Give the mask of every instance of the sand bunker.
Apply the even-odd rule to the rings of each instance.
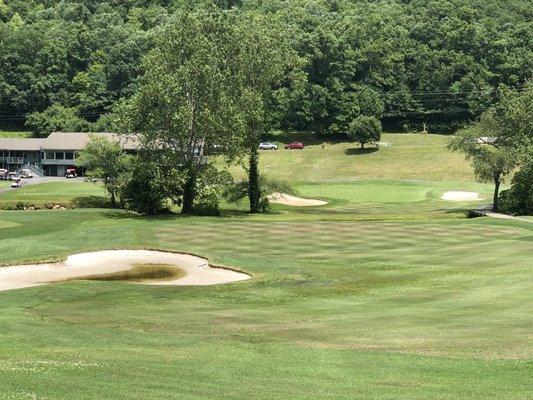
[[[318,206],[325,205],[328,203],[325,201],[313,199],[306,199],[293,196],[287,194],[279,193],[274,193],[270,195],[269,194],[268,198],[270,202],[275,203],[292,206]]]
[[[441,199],[451,201],[472,201],[483,200],[483,198],[478,196],[480,195],[479,194],[475,192],[463,191],[451,191],[444,193],[441,197]]]
[[[92,278],[96,275],[106,275],[133,270],[142,264],[148,264],[154,266],[159,264],[165,267],[174,266],[180,270],[175,279],[169,278],[168,273],[163,279],[144,279],[135,283],[151,285],[212,285],[239,281],[250,279],[249,275],[228,269],[211,267],[206,259],[191,255],[147,250],[111,250],[76,254],[69,257],[63,262],[47,264],[21,265],[16,266],[0,267],[0,291],[24,288],[77,279]]]

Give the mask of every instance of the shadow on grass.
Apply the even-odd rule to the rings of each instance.
[[[377,152],[379,149],[377,147],[363,148],[357,147],[359,148],[349,148],[345,150],[345,154],[348,155],[358,155],[371,154]]]
[[[312,132],[276,132],[265,136],[263,139],[266,141],[280,142],[286,144],[296,141],[302,142],[306,145],[319,145],[323,143],[339,143],[345,141],[346,137],[341,135],[335,136],[336,135],[319,134]]]

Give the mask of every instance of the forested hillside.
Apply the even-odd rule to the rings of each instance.
[[[281,128],[345,134],[346,123],[356,115],[372,115],[381,119],[386,127],[405,130],[420,129],[424,121],[432,130],[453,130],[466,120],[475,118],[497,99],[500,84],[521,91],[533,70],[533,11],[530,0],[377,0],[373,1],[345,0],[218,0],[217,5],[237,12],[258,13],[267,16],[268,29],[275,29],[293,51],[287,63],[285,78],[278,84],[272,104],[272,117]],[[0,0],[0,125],[27,126],[40,136],[54,129],[77,130],[101,130],[109,128],[106,116],[120,98],[129,98],[135,92],[141,73],[141,59],[152,46],[162,27],[179,7],[193,7],[202,1],[172,0]]]

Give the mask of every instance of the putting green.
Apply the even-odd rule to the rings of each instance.
[[[377,203],[400,202],[415,202],[425,200],[428,196],[432,189],[430,186],[420,185],[393,184],[387,185],[379,183],[354,182],[350,184],[309,184],[297,186],[299,193],[306,196],[313,196],[340,199],[360,203]]]
[[[395,180],[362,180],[358,181],[334,183],[306,183],[296,185],[297,193],[305,197],[312,197],[338,199],[347,201],[353,203],[407,203],[418,202],[437,199],[445,192],[459,187],[460,188],[486,193],[489,188],[485,185],[470,183],[409,181]]]

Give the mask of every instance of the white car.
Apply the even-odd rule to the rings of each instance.
[[[21,176],[22,178],[26,178],[30,179],[34,177],[34,176],[31,170],[29,169],[22,169],[21,172]]]
[[[275,144],[268,142],[261,142],[259,145],[259,150],[277,150],[278,148],[279,147]]]

